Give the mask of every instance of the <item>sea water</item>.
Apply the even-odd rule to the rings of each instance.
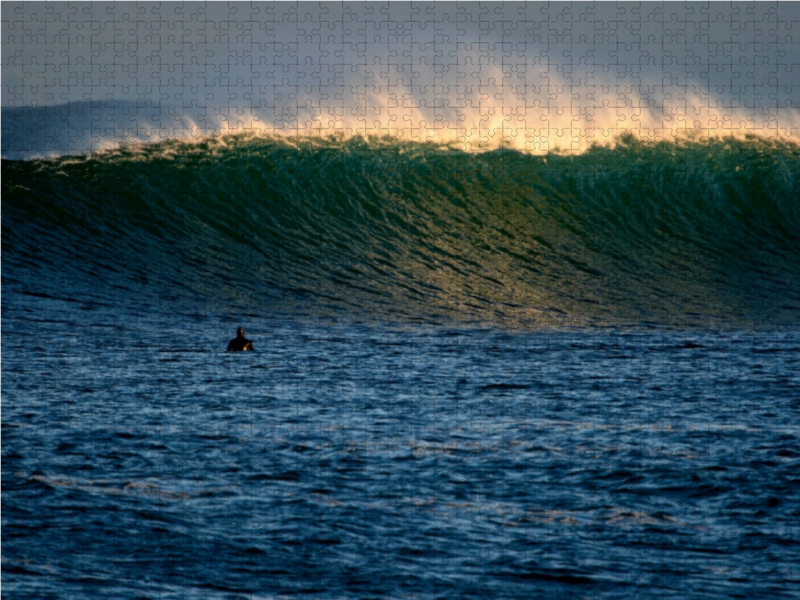
[[[761,140],[651,145],[629,142],[574,158],[507,153],[465,154],[423,145],[332,140],[313,144],[239,138],[222,145],[171,143],[137,152],[3,163],[2,499],[4,597],[23,598],[771,598],[800,596],[800,300],[796,148]],[[240,325],[257,348],[252,354],[223,352]]]

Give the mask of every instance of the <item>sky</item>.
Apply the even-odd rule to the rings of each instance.
[[[800,135],[800,3],[556,3],[401,2],[351,3],[3,2],[1,105],[3,109],[3,152],[72,153],[117,144],[177,137],[194,138],[225,132],[296,134],[393,135],[406,139],[452,141],[472,150],[503,143],[533,152],[561,149],[578,151],[626,131],[657,140],[696,130],[705,135],[753,133],[789,137]]]

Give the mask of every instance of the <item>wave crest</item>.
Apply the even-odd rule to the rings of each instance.
[[[566,320],[573,323],[665,322],[796,322],[800,313],[800,215],[798,182],[800,147],[789,141],[756,137],[715,139],[685,137],[652,143],[626,134],[608,146],[594,146],[580,155],[551,154],[534,156],[507,149],[471,154],[443,144],[404,142],[392,138],[256,137],[240,135],[211,138],[198,142],[175,141],[52,160],[3,162],[3,220],[4,280],[22,290],[31,288],[111,290],[132,298],[154,298],[249,310],[296,307],[413,319],[452,318],[524,325]]]

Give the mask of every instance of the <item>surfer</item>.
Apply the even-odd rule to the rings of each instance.
[[[240,327],[237,330],[237,337],[231,340],[228,345],[227,351],[243,351],[254,350],[253,342],[245,338],[244,328]]]

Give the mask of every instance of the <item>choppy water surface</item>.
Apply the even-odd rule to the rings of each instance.
[[[386,139],[217,137],[194,143],[178,141],[51,160],[2,161],[2,420],[3,596],[11,598],[636,598],[710,599],[798,597],[800,557],[800,148],[792,142],[758,138],[653,142],[628,136],[576,156],[533,156],[505,150],[471,154],[443,146]],[[259,351],[229,355],[222,351],[238,325],[243,325]]]
[[[225,315],[164,317],[132,311],[125,315],[93,304],[3,296],[3,595],[12,598],[262,598],[285,597],[334,598],[754,598],[797,597],[800,586],[800,333],[616,328],[531,331],[257,318],[242,321],[258,352],[227,354],[221,351],[238,323]]]

